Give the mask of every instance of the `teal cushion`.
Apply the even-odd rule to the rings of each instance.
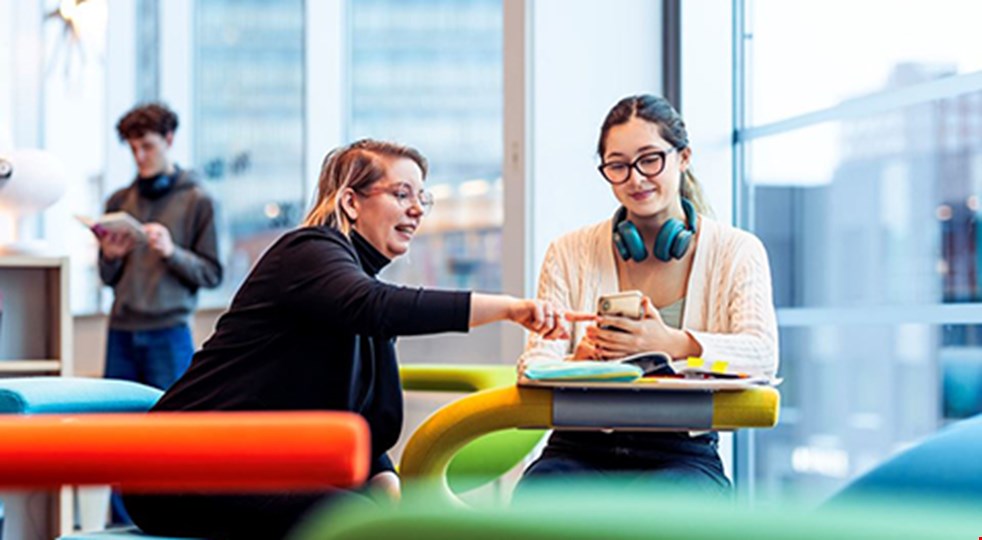
[[[189,540],[169,537],[160,537],[147,535],[142,533],[135,527],[125,527],[96,532],[78,532],[58,537],[58,540]]]
[[[160,390],[141,384],[119,380],[67,377],[25,377],[0,379],[0,414],[63,414],[86,413],[131,412],[145,412],[157,401],[162,394]]]
[[[527,379],[541,381],[624,382],[629,382],[639,378],[643,375],[643,370],[639,367],[634,365],[615,362],[589,361],[542,361],[529,364],[524,374]]]

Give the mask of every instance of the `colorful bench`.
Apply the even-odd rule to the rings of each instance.
[[[51,513],[50,500],[71,501],[51,495],[62,485],[117,484],[132,490],[166,491],[192,488],[248,491],[259,487],[280,490],[361,484],[367,471],[369,437],[362,418],[349,413],[244,413],[144,414],[162,394],[159,390],[127,381],[81,378],[35,377],[0,379],[0,416],[0,464],[0,489],[13,490],[5,494],[4,537],[24,540],[53,538],[58,532],[67,533],[66,539],[77,540],[90,537],[88,533],[70,533],[52,521],[73,522],[69,503]],[[150,538],[131,529],[113,532],[113,539]]]

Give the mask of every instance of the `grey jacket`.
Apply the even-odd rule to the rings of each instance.
[[[179,170],[179,177],[169,192],[154,201],[139,195],[135,182],[113,194],[106,203],[106,212],[126,211],[142,223],[158,222],[169,230],[175,247],[174,253],[166,260],[144,243],[138,243],[130,253],[121,259],[108,262],[100,251],[99,262],[100,277],[106,285],[113,287],[115,295],[109,325],[113,330],[146,330],[167,328],[187,322],[197,303],[197,290],[202,287],[214,288],[222,281],[222,268],[219,261],[213,201],[196,181],[191,171]]]

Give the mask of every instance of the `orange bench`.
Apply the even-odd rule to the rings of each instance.
[[[221,413],[177,413],[54,415],[0,418],[0,488],[13,489],[57,487],[66,484],[114,484],[131,491],[142,490],[157,492],[192,490],[237,491],[316,490],[328,487],[351,487],[363,484],[369,471],[370,439],[367,423],[357,414],[338,412],[225,412]]]

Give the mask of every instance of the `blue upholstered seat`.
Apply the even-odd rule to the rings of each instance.
[[[910,498],[954,500],[977,504],[982,500],[982,446],[982,415],[953,424],[882,463],[851,483],[829,502],[836,504],[857,497],[871,497]]]
[[[160,390],[144,385],[121,380],[63,377],[24,377],[20,378],[0,378],[0,414],[18,414],[23,415],[46,414],[114,413],[146,412],[163,395]],[[131,539],[154,540],[168,540],[141,534],[134,527],[96,533],[78,533],[61,538],[74,540],[111,538],[117,540]],[[6,518],[14,519],[11,515]]]
[[[146,535],[142,533],[135,527],[124,527],[122,528],[116,528],[95,532],[79,532],[59,537],[59,540],[190,540],[186,538],[179,538],[152,536]]]
[[[140,412],[148,410],[159,398],[162,394],[160,390],[140,384],[119,380],[60,377],[25,377],[19,378],[0,379],[0,414],[64,414],[87,413]]]

